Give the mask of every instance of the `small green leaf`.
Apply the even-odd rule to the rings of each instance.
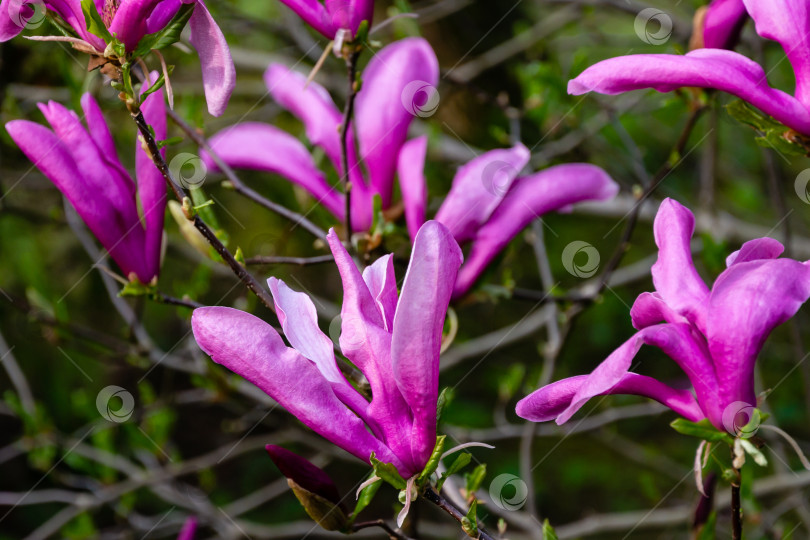
[[[441,392],[438,398],[437,405],[437,424],[441,421],[442,417],[447,406],[452,400],[454,396],[454,392],[453,388],[449,387],[445,387]]]
[[[349,519],[345,514],[342,509],[330,501],[319,495],[306,490],[291,479],[287,479],[288,484],[308,515],[323,528],[328,531],[342,531],[347,529],[349,524]]]
[[[448,477],[459,472],[471,462],[472,458],[471,454],[466,452],[457,456],[445,473],[443,473],[437,484],[436,489],[440,490]]]
[[[158,32],[144,36],[140,41],[133,52],[133,56],[137,58],[147,55],[152,50],[161,50],[179,41],[181,34],[192,14],[196,3],[188,3],[183,5],[175,16],[163,29]]]
[[[549,522],[546,518],[543,523],[542,530],[543,540],[559,540],[553,528]]]
[[[417,482],[421,483],[430,478],[431,475],[435,472],[439,465],[444,448],[446,438],[445,434],[437,437],[435,446],[429,459],[423,470],[418,477]]]
[[[169,146],[181,143],[185,140],[183,136],[177,136],[165,140],[157,141],[156,142],[158,149],[162,149]]]
[[[86,27],[88,32],[100,38],[106,43],[110,43],[113,39],[109,31],[99,13],[94,0],[81,0],[81,8],[85,19]]]
[[[809,152],[806,147],[790,139],[791,129],[770,117],[742,100],[736,100],[725,107],[732,117],[740,122],[750,126],[761,133],[755,140],[760,146],[772,148],[784,154],[793,155],[805,155]]]
[[[351,520],[354,521],[361,511],[367,507],[371,502],[382,484],[379,480],[370,484],[362,490],[355,506],[355,508],[351,516]],[[375,473],[372,472],[368,479],[373,477]]]
[[[673,429],[682,434],[702,439],[711,442],[725,442],[729,444],[733,444],[733,438],[727,433],[719,430],[712,425],[708,419],[695,423],[679,417],[670,424]]]
[[[128,282],[121,290],[118,294],[119,297],[136,297],[149,295],[155,293],[154,287],[143,284],[136,280]]]
[[[477,515],[477,500],[474,499],[466,515],[462,520],[462,528],[466,534],[472,538],[478,538]]]
[[[369,460],[374,468],[375,475],[379,477],[397,489],[402,490],[406,488],[406,482],[399,474],[395,466],[390,463],[384,463],[377,459],[373,452]]]
[[[476,492],[480,487],[486,475],[486,464],[479,464],[473,471],[465,475],[466,481],[466,490],[468,494]]]

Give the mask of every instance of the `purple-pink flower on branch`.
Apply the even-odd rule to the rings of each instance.
[[[632,394],[653,398],[692,422],[707,419],[718,429],[730,431],[740,426],[739,413],[749,413],[758,405],[754,385],[754,363],[770,332],[795,314],[810,295],[810,265],[787,258],[778,258],[784,248],[778,241],[768,238],[749,241],[726,259],[727,269],[721,273],[710,291],[693,266],[690,244],[694,229],[694,217],[689,210],[671,199],[662,201],[653,228],[660,255],[651,272],[656,292],[640,294],[631,310],[632,323],[639,331],[615,351],[590,374],[563,379],[541,388],[519,402],[516,411],[523,418],[535,421],[556,420],[558,424],[564,423],[592,397],[610,394]],[[652,345],[662,350],[684,371],[694,390],[675,389],[653,378],[629,372],[632,361],[642,345]]]
[[[339,343],[341,353],[364,374],[372,391],[370,402],[349,383],[337,365],[333,343],[318,327],[315,306],[306,294],[294,291],[277,278],[268,279],[280,323],[291,348],[287,346],[272,326],[248,313],[225,307],[207,307],[194,310],[192,328],[199,346],[217,362],[252,382],[314,431],[367,463],[373,451],[378,460],[394,464],[405,479],[423,470],[436,442],[439,358],[444,320],[463,254],[448,230],[437,221],[426,222],[417,235],[399,299],[391,254],[379,259],[361,273],[333,230],[327,237],[342,279],[344,292]]]
[[[568,92],[575,95],[591,92],[613,95],[639,89],[652,88],[661,92],[669,92],[682,87],[697,87],[715,89],[734,95],[756,107],[784,125],[804,135],[810,135],[810,4],[804,0],[744,0],[745,8],[755,23],[757,33],[764,38],[778,41],[783,48],[794,71],[796,82],[794,96],[768,86],[766,74],[762,67],[751,59],[732,51],[719,49],[697,49],[685,55],[661,54],[647,54],[616,57],[597,63],[569,82]]]
[[[329,39],[335,39],[338,32],[342,30],[348,33],[347,40],[353,39],[362,21],[367,21],[370,26],[372,21],[374,6],[373,0],[323,0],[280,0],[297,14],[309,25]]]
[[[52,129],[27,120],[15,120],[6,124],[7,131],[23,152],[44,175],[56,185],[127,277],[135,277],[144,284],[150,283],[159,274],[164,217],[167,193],[164,179],[140,144],[136,142],[136,184],[119,161],[111,133],[96,101],[90,94],[84,94],[81,102],[87,129],[76,113],[55,102],[38,105]],[[164,96],[161,90],[148,96],[142,104],[143,117],[153,127],[157,140],[165,139],[167,130]]]

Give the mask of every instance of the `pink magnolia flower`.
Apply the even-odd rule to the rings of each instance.
[[[361,273],[333,231],[327,237],[343,282],[344,294],[341,315],[340,352],[368,378],[373,400],[369,401],[348,382],[337,366],[332,342],[318,327],[315,306],[307,295],[294,291],[277,278],[268,279],[279,319],[291,348],[287,346],[275,330],[267,323],[248,313],[226,307],[207,307],[194,310],[192,326],[197,343],[216,362],[251,381],[314,431],[367,463],[372,451],[380,461],[393,463],[405,479],[423,470],[436,441],[439,358],[443,325],[457,271],[462,261],[461,250],[444,225],[428,221],[418,232],[399,299],[391,254],[381,258]]]
[[[591,374],[564,379],[541,388],[519,402],[516,409],[519,416],[532,421],[556,420],[558,424],[564,423],[592,397],[609,394],[633,394],[653,398],[692,422],[708,418],[715,427],[731,431],[739,427],[738,413],[749,413],[757,404],[754,383],[754,363],[771,330],[793,316],[810,295],[810,265],[780,257],[784,247],[776,240],[765,238],[749,241],[727,258],[727,269],[719,276],[710,291],[695,269],[691,257],[690,242],[694,229],[694,217],[690,211],[670,198],[662,202],[653,228],[660,255],[651,272],[656,292],[640,294],[631,310],[632,323],[639,331],[598,366]],[[675,389],[653,378],[629,372],[632,360],[642,345],[656,346],[673,359],[688,377],[694,390]]]
[[[766,74],[760,65],[744,56],[733,51],[717,49],[698,49],[683,55],[655,54],[633,55],[613,58],[597,63],[569,82],[568,92],[575,95],[593,91],[611,95],[644,88],[653,88],[664,93],[683,87],[697,87],[717,89],[734,95],[749,103],[788,127],[802,134],[810,134],[810,8],[806,0],[776,0],[769,2],[758,0],[743,0],[746,10],[754,21],[758,35],[779,42],[785,51],[795,73],[796,84],[794,96],[770,87],[767,82]],[[740,6],[729,4],[733,12]]]
[[[193,11],[189,20],[191,32],[190,42],[198,52],[209,111],[214,116],[220,116],[226,107],[235,84],[235,68],[224,36],[202,0],[96,0],[95,5],[99,15],[109,33],[124,45],[128,53],[133,53],[146,35],[157,33],[164,29],[186,4],[193,4]],[[109,44],[88,29],[80,0],[0,0],[0,42],[8,41],[20,33],[35,13],[34,6],[41,5],[51,13],[57,16],[76,34],[76,38],[54,37],[50,39],[70,42],[103,57]]]
[[[290,8],[308,24],[329,39],[335,39],[338,32],[342,30],[348,33],[349,40],[354,37],[361,22],[365,20],[370,25],[372,21],[374,5],[373,0],[326,0],[322,3],[318,0],[280,0]]]
[[[748,17],[743,0],[712,0],[705,10],[703,19],[702,46],[706,48],[733,49],[739,40],[741,31]]]
[[[166,195],[165,181],[144,150],[136,143],[136,185],[119,160],[111,134],[97,102],[90,94],[84,94],[81,102],[87,129],[76,113],[55,102],[38,105],[52,129],[24,120],[12,121],[6,124],[7,131],[23,152],[64,195],[127,277],[135,277],[143,283],[150,283],[159,273]],[[145,118],[154,129],[158,140],[166,139],[166,116],[163,92],[159,91],[147,96],[142,106]],[[143,212],[139,216],[139,201]]]
[[[357,134],[358,148],[350,145],[352,222],[354,230],[368,230],[373,220],[373,196],[381,196],[383,210],[392,207],[394,182],[398,176],[408,230],[413,239],[426,218],[427,189],[424,171],[428,137],[407,140],[408,127],[415,116],[428,116],[435,105],[438,62],[430,45],[421,38],[409,38],[387,46],[371,60],[363,76],[363,86],[358,96],[354,126]],[[529,162],[529,149],[519,144],[513,148],[486,152],[460,168],[453,182],[453,187],[435,218],[449,228],[459,243],[473,243],[472,251],[460,274],[454,295],[458,297],[467,292],[487,265],[533,218],[587,200],[604,200],[614,197],[619,188],[604,171],[592,165],[582,164],[563,165],[523,176],[518,174]],[[230,166],[258,170],[278,174],[305,188],[340,221],[344,220],[345,198],[339,190],[330,186],[304,145],[289,134],[272,126],[258,123],[241,123],[216,134],[210,141],[214,150]],[[315,83],[306,84],[306,76],[274,63],[265,74],[266,84],[276,101],[302,120],[308,137],[313,144],[322,148],[336,170],[341,171],[338,128],[343,118],[326,90]],[[204,151],[202,157],[209,169],[217,168],[212,160]],[[357,154],[368,172],[368,178],[363,177]]]

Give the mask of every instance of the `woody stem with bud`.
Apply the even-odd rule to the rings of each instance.
[[[346,62],[348,77],[348,90],[343,115],[343,119],[340,128],[341,150],[342,185],[344,185],[345,199],[345,218],[346,238],[351,243],[352,229],[351,206],[351,187],[348,153],[350,138],[354,143],[349,127],[353,114],[355,101],[358,89],[357,84],[357,63],[362,49],[355,49],[350,52],[346,58]]]
[[[465,514],[446,499],[436,490],[431,486],[427,486],[422,493],[423,498],[437,506],[461,524],[466,517]],[[478,522],[478,534],[477,538],[481,540],[497,540]]]

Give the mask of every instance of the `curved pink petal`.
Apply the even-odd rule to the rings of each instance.
[[[652,269],[652,278],[656,289],[668,306],[677,312],[685,316],[703,331],[706,324],[706,304],[710,290],[697,272],[693,264],[690,245],[695,225],[694,216],[686,207],[668,197],[661,204],[654,221],[654,233],[659,252],[658,258]]]
[[[653,399],[666,406],[691,421],[700,421],[705,417],[692,394],[687,390],[676,390],[653,378],[633,373],[626,373],[611,387],[598,395],[623,394],[637,395]],[[557,419],[559,424],[564,423],[558,419],[569,406],[589,377],[588,375],[581,375],[554,382],[537,390],[517,403],[516,414],[522,418],[536,422],[540,422]]]
[[[109,32],[125,45],[127,51],[133,51],[137,46],[140,40],[148,33],[147,22],[152,12],[158,4],[165,0],[121,0],[109,25]]]
[[[193,516],[189,516],[185,522],[176,540],[194,540],[197,528],[197,519]]]
[[[721,389],[728,402],[741,401],[756,406],[756,396],[754,389],[754,363],[765,341],[772,330],[792,317],[810,296],[810,268],[806,265],[790,259],[768,259],[734,263],[719,276],[714,285],[708,304],[708,325],[706,334],[711,354],[714,360]]]
[[[396,311],[398,296],[396,278],[394,271],[393,259],[393,255],[389,254],[380,258],[371,265],[364,269],[362,276],[382,316],[386,331],[391,332],[393,327],[393,319]]]
[[[768,2],[757,0],[744,0],[745,6],[755,23],[757,33],[764,38],[775,40],[781,44],[794,70],[796,82],[796,90],[794,94],[798,100],[806,106],[810,108],[810,38],[810,5],[804,0],[775,0]]]
[[[413,242],[419,229],[425,221],[428,195],[424,169],[428,141],[427,136],[421,136],[404,143],[398,158],[398,175],[406,222],[411,241]]]
[[[34,7],[35,3],[21,0],[0,0],[0,42],[4,42],[14,38],[22,32],[28,22],[35,13]]]
[[[777,240],[765,237],[766,238],[755,239],[744,243],[740,250],[734,252],[726,258],[726,263],[727,267],[740,263],[764,259],[777,259],[784,251],[784,246]]]
[[[475,158],[460,168],[454,177],[451,189],[436,216],[436,220],[446,225],[458,242],[462,244],[475,237],[480,227],[484,225],[507,194],[513,183],[530,159],[530,151],[523,145],[519,143],[510,149],[501,149],[489,151]]]
[[[393,335],[391,349],[391,358],[394,378],[405,400],[413,411],[414,421],[412,436],[412,449],[414,461],[424,466],[435,444],[436,436],[436,410],[438,394],[439,358],[444,323],[458,270],[463,260],[462,252],[449,230],[437,221],[427,221],[417,234],[393,324]]]
[[[272,327],[257,317],[238,310],[222,307],[204,307],[194,311],[192,318],[192,329],[198,344],[213,360],[250,381],[274,399],[300,421],[330,441],[367,462],[372,451],[378,458],[402,466],[397,457],[367,430],[363,422],[343,405],[335,395],[330,385],[312,362],[292,349],[285,346],[281,338]]]
[[[557,423],[562,424],[569,419],[592,397],[609,393],[617,393],[612,391],[628,374],[633,359],[643,344],[652,345],[661,349],[685,370],[697,392],[700,408],[703,412],[700,417],[709,416],[720,407],[721,403],[717,391],[717,382],[707,352],[702,350],[699,342],[691,337],[688,325],[661,324],[643,329],[618,348],[606,359],[584,380],[571,399],[570,405],[557,416]]]
[[[325,7],[331,17],[332,25],[335,29],[348,29],[351,33],[350,37],[354,37],[361,22],[365,20],[370,25],[372,21],[374,4],[373,0],[325,0]]]
[[[703,46],[707,48],[732,49],[739,40],[741,31],[748,17],[745,6],[742,0],[712,0],[706,11],[703,32]]]
[[[421,38],[407,38],[395,42],[383,48],[371,60],[363,73],[363,85],[357,97],[354,126],[359,144],[360,156],[369,175],[369,184],[382,198],[383,208],[388,208],[391,203],[392,190],[398,154],[407,137],[408,128],[415,115],[419,113],[417,99],[427,91],[435,91],[439,74],[438,60],[428,42]]]
[[[587,200],[607,200],[613,198],[618,191],[618,186],[602,168],[587,164],[567,164],[553,167],[516,180],[507,194],[488,220],[477,230],[470,253],[460,271],[453,296],[458,298],[469,290],[486,267],[499,252],[522,230],[534,219],[550,212]]]
[[[243,122],[219,132],[210,139],[211,147],[221,159],[231,167],[263,171],[280,175],[306,189],[339,220],[343,219],[345,210],[343,195],[337,189],[330,186],[322,172],[318,170],[309,152],[301,142],[287,133],[270,125],[252,122]],[[206,151],[201,150],[201,156],[209,170],[216,170],[216,165]]]
[[[683,56],[662,54],[626,56],[608,59],[588,68],[580,75],[569,82],[568,92],[577,95],[593,91],[611,95],[644,88],[653,88],[661,92],[668,92],[685,86],[717,89],[734,95],[753,105],[783,124],[803,133],[810,133],[810,113],[802,102],[786,93],[768,86],[766,75],[762,68],[750,59],[731,51],[716,49],[698,49]]]
[[[318,0],[279,0],[291,9],[308,24],[329,39],[334,39],[337,30],[334,26],[330,15],[323,4]]]
[[[307,86],[307,77],[281,64],[273,63],[265,70],[264,81],[273,99],[303,122],[307,137],[313,144],[322,148],[336,169],[340,171],[341,155],[340,139],[338,129],[342,122],[342,115],[335,105],[330,95],[322,86],[315,82],[311,82]]]
[[[193,13],[189,21],[190,35],[190,43],[197,50],[201,65],[203,84],[209,113],[214,116],[220,116],[226,108],[235,85],[236,77],[235,67],[225,37],[202,0],[197,0]]]
[[[136,140],[136,173],[139,196],[145,224],[145,241],[144,252],[146,272],[157,277],[160,267],[161,247],[163,236],[165,210],[167,202],[167,188],[165,179],[153,162],[151,158],[142,148],[140,140]],[[154,129],[156,140],[165,140],[167,136],[167,124],[165,98],[163,89],[149,95],[141,105],[145,120]],[[165,159],[165,149],[161,149],[161,153]],[[153,73],[152,78],[156,80],[157,74]]]
[[[88,42],[98,50],[104,50],[103,40],[87,32],[85,20],[81,7],[80,0],[0,0],[0,42],[8,41],[19,34],[25,27],[35,13],[34,5],[42,5],[46,10],[56,13],[69,27],[73,29],[80,38]]]
[[[670,306],[668,306],[659,293],[655,292],[651,293],[645,292],[637,297],[631,309],[630,313],[633,326],[638,330],[664,322],[673,323],[688,323],[687,319],[673,310]]]

